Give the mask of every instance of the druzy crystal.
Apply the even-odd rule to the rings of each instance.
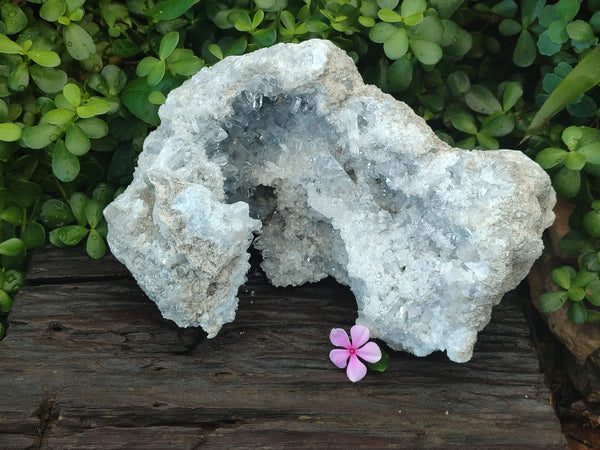
[[[165,317],[182,326],[202,326],[211,338],[236,315],[237,292],[249,268],[247,248],[252,244],[263,254],[262,268],[275,286],[297,285],[331,276],[352,289],[358,305],[358,323],[369,326],[372,336],[382,339],[389,345],[421,356],[444,349],[451,360],[462,362],[470,359],[478,331],[489,322],[492,307],[525,276],[542,251],[541,232],[552,223],[555,197],[547,174],[518,150],[470,151],[449,147],[405,104],[363,82],[349,56],[328,41],[312,40],[299,44],[281,44],[242,56],[229,57],[198,74],[170,93],[160,111],[161,125],[146,139],[131,186],[104,211],[109,224],[108,240],[113,254],[125,264]]]

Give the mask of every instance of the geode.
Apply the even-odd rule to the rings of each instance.
[[[104,210],[109,226],[108,241],[113,254],[127,266],[148,296],[156,302],[163,315],[183,327],[200,326],[212,337],[236,315],[238,287],[245,281],[251,243],[262,253],[262,267],[274,286],[298,285],[331,276],[352,289],[358,305],[358,322],[369,327],[372,335],[392,346],[421,356],[444,349],[452,361],[469,361],[478,332],[489,322],[492,307],[524,278],[543,249],[541,234],[552,222],[555,196],[547,173],[518,150],[470,151],[453,148],[438,139],[426,123],[405,104],[363,82],[351,58],[328,41],[312,40],[297,44],[281,44],[242,56],[233,56],[204,69],[171,93],[160,110],[161,125],[147,137],[130,187]]]

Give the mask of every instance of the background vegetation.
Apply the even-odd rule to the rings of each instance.
[[[48,241],[57,246],[72,246],[84,241],[89,257],[100,258],[106,253],[106,223],[101,210],[130,182],[145,136],[160,123],[157,112],[169,91],[202,68],[230,55],[238,55],[281,42],[296,42],[317,37],[331,40],[353,58],[367,82],[372,83],[410,105],[427,120],[442,139],[458,147],[484,149],[519,148],[549,171],[558,194],[578,206],[571,219],[572,230],[561,243],[562,250],[579,255],[579,265],[555,270],[555,282],[564,289],[541,296],[542,308],[550,312],[569,302],[569,315],[574,322],[600,321],[600,258],[600,156],[598,94],[600,75],[600,0],[483,0],[317,0],[131,0],[123,1],[99,0],[0,0],[0,339],[5,333],[13,294],[22,286],[28,251]]]

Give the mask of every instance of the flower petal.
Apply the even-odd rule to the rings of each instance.
[[[347,368],[347,375],[351,382],[357,382],[361,380],[366,374],[367,370],[366,366],[355,356],[357,355],[353,355],[350,357],[350,361]]]
[[[330,351],[329,357],[333,364],[342,369],[346,367],[348,359],[350,352],[345,349],[334,349]]]
[[[350,348],[351,344],[346,331],[340,328],[333,328],[330,333],[330,340],[333,345],[346,348]]]
[[[370,335],[369,329],[365,326],[361,325],[355,325],[351,328],[350,332],[352,339],[352,345],[356,348],[360,347],[369,341]]]
[[[379,347],[375,342],[369,342],[359,349],[356,350],[356,354],[361,358],[366,361],[370,363],[375,363],[379,361],[382,357],[382,353]]]

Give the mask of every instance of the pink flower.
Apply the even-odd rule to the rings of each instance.
[[[332,329],[330,333],[330,340],[333,345],[344,348],[331,350],[329,356],[331,361],[339,368],[347,368],[347,376],[353,382],[360,381],[365,375],[367,371],[367,367],[358,359],[360,358],[370,363],[377,363],[382,357],[382,353],[378,345],[373,342],[368,342],[370,338],[370,333],[367,327],[360,325],[354,325],[349,332],[353,341],[350,341],[347,334],[343,329],[337,328]]]

